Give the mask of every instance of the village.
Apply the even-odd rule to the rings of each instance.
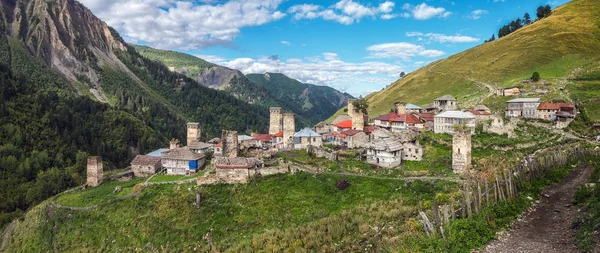
[[[180,140],[172,139],[168,148],[162,148],[144,155],[137,155],[131,163],[131,174],[136,177],[151,177],[158,174],[191,176],[203,170],[212,171],[196,178],[198,185],[225,183],[247,183],[253,176],[289,173],[308,169],[298,166],[293,166],[276,157],[278,153],[293,150],[304,150],[320,157],[334,161],[339,159],[339,152],[351,150],[358,154],[360,160],[369,164],[374,168],[396,169],[400,167],[404,161],[422,161],[426,151],[417,138],[424,132],[452,135],[452,172],[459,174],[468,171],[471,166],[472,150],[471,136],[476,133],[475,129],[479,126],[485,132],[514,138],[514,129],[518,120],[538,120],[552,123],[553,128],[560,129],[565,128],[575,117],[577,113],[574,105],[569,103],[542,102],[540,98],[518,98],[506,101],[506,109],[502,116],[483,105],[478,105],[471,109],[460,110],[456,99],[450,95],[444,95],[434,100],[428,105],[421,107],[410,103],[396,102],[390,112],[372,119],[360,108],[357,100],[349,100],[347,113],[337,117],[330,123],[323,121],[311,128],[306,128],[296,131],[294,114],[285,112],[279,107],[270,108],[269,132],[242,135],[235,131],[223,130],[221,138],[215,138],[205,141],[201,141],[201,128],[199,123],[191,122],[187,124],[187,146],[180,146]],[[96,186],[102,183],[102,158],[91,156],[88,160],[88,169],[87,186]]]

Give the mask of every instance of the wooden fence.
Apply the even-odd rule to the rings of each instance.
[[[457,218],[468,218],[475,214],[479,213],[483,207],[498,204],[499,202],[508,201],[519,197],[519,191],[522,190],[527,182],[531,183],[545,176],[548,172],[568,165],[568,164],[586,157],[600,154],[597,150],[582,147],[577,144],[564,146],[542,150],[539,150],[532,154],[528,155],[516,166],[509,167],[499,166],[498,168],[480,172],[476,171],[472,172],[464,182],[462,186],[463,190],[462,198],[453,200],[449,204],[439,205],[434,198],[432,212],[433,219],[431,221],[423,211],[419,212],[419,219],[427,235],[432,236],[438,233],[445,238],[443,225]]]

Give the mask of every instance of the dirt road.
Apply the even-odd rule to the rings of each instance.
[[[499,239],[493,241],[484,249],[477,252],[486,253],[499,252],[503,253],[524,252],[540,252],[549,253],[553,252],[562,253],[579,252],[573,243],[574,230],[571,227],[571,223],[577,216],[582,215],[578,207],[572,206],[573,194],[580,185],[585,184],[591,173],[592,167],[588,165],[582,165],[576,169],[559,183],[549,187],[543,192],[539,203],[535,206],[517,222],[512,226],[514,227]]]

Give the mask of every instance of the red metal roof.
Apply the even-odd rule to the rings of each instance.
[[[552,110],[560,110],[561,108],[565,108],[570,109],[574,108],[574,105],[569,103],[540,103],[540,104],[537,109]]]
[[[347,130],[340,133],[348,136],[353,136],[363,131],[357,130]]]
[[[435,114],[433,113],[417,113],[416,115],[420,117],[422,119],[427,122],[433,122],[434,120],[434,118]]]
[[[469,112],[475,115],[491,115],[492,113],[486,111],[482,111],[470,110]]]
[[[334,125],[335,126],[341,128],[352,128],[352,120],[346,120],[341,122],[340,122]]]
[[[271,136],[275,137],[283,137],[283,131],[277,133]]]
[[[272,136],[268,134],[256,134],[252,137],[255,139],[263,142],[270,142],[272,140]]]
[[[328,138],[333,137],[346,138],[346,135],[341,133],[330,133],[332,134],[327,135]]]

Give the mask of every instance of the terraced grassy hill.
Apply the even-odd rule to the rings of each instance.
[[[420,105],[431,103],[432,99],[445,94],[453,94],[461,104],[472,105],[488,93],[488,88],[505,87],[517,84],[522,80],[530,77],[534,71],[539,72],[544,79],[557,84],[555,79],[572,78],[580,72],[592,69],[599,65],[600,53],[600,5],[597,0],[575,0],[555,9],[550,16],[526,26],[511,34],[492,42],[486,43],[428,65],[415,71],[400,79],[385,89],[368,97],[370,104],[369,113],[373,116],[388,112],[395,101],[405,101]],[[559,93],[551,94],[547,98],[562,97]],[[494,99],[487,99],[485,103],[495,103]],[[336,114],[342,113],[343,109]]]

